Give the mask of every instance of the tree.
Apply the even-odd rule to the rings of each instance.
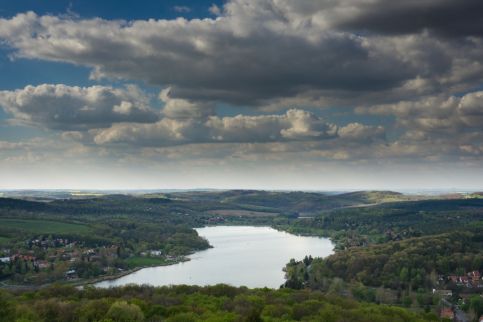
[[[402,300],[403,305],[406,307],[410,307],[412,304],[412,298],[409,296],[404,296]]]
[[[400,272],[400,276],[399,276],[401,281],[404,283],[406,283],[409,278],[409,272],[407,268],[408,267],[403,267]]]
[[[7,293],[1,290],[0,291],[0,320],[6,322],[13,321],[14,319],[15,312],[15,308],[10,299]]]
[[[117,322],[139,322],[144,321],[144,315],[139,306],[134,304],[130,304],[125,301],[118,301],[113,303],[110,308],[106,315],[106,318],[111,319]]]
[[[80,309],[78,313],[77,313],[79,317],[79,321],[83,322],[92,321],[100,321],[106,314],[110,308],[109,303],[107,299],[100,299],[98,300],[93,300],[89,302]]]
[[[469,306],[471,310],[472,310],[476,317],[483,315],[483,298],[480,296],[472,296],[470,299]]]

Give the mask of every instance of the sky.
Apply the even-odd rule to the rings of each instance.
[[[176,1],[0,0],[0,189],[151,189],[228,188],[297,190],[426,189],[483,190],[483,2],[479,0],[411,0],[402,2],[389,0],[270,0]]]

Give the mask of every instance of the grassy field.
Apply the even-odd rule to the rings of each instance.
[[[0,236],[0,245],[8,243],[10,239],[6,237]]]
[[[251,211],[247,210],[213,210],[209,212],[212,214],[224,216],[228,216],[255,217],[273,217],[279,215],[278,213],[272,212]]]
[[[59,233],[57,234],[66,233],[87,233],[91,230],[88,226],[80,224],[68,223],[55,221],[30,219],[14,219],[0,218],[0,227],[8,229],[20,229],[22,230],[40,234]]]
[[[126,259],[127,265],[131,268],[145,266],[158,266],[165,265],[169,262],[167,260],[163,258],[151,257],[144,257],[137,256]]]

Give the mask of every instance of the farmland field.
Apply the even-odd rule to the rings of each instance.
[[[0,245],[1,245],[8,242],[10,239],[6,237],[0,236]]]
[[[216,215],[227,216],[232,216],[251,217],[273,217],[279,215],[278,213],[272,212],[251,211],[249,210],[214,210],[209,212]]]
[[[136,256],[130,258],[126,260],[127,263],[130,268],[148,266],[153,266],[164,265],[167,263],[166,259],[162,258],[154,257],[144,257]]]
[[[8,229],[19,229],[25,231],[42,234],[53,233],[86,233],[90,231],[90,228],[86,225],[47,220],[25,219],[14,219],[0,218],[0,227]]]

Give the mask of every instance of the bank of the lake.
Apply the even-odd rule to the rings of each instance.
[[[96,286],[101,287],[119,286],[129,284],[148,284],[158,286],[183,284],[196,285],[211,285],[222,283],[238,286],[278,288],[284,281],[284,273],[282,269],[291,258],[300,259],[307,255],[322,257],[332,254],[334,246],[330,240],[326,238],[299,236],[294,235],[268,227],[240,226],[215,226],[196,229],[199,235],[205,237],[214,248],[198,252],[188,256],[189,261],[167,266],[145,268],[117,279],[97,283]]]

